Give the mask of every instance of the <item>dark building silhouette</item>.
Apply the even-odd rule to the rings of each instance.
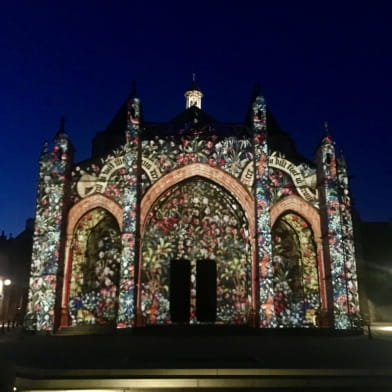
[[[365,265],[365,269],[360,281],[366,293],[367,307],[368,316],[372,322],[381,322],[392,321],[392,225],[390,221],[388,222],[362,222],[360,228],[361,228],[357,243],[361,243]]]
[[[10,236],[6,237],[4,231],[0,237],[0,278],[2,281],[2,297],[0,300],[0,321],[6,323],[10,322],[22,324],[27,303],[32,247],[34,223],[33,219],[27,219],[25,230],[15,237]],[[10,281],[9,285],[5,284],[6,280]]]

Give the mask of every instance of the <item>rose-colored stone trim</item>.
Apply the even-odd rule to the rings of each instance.
[[[271,229],[276,221],[283,213],[291,211],[303,217],[310,225],[312,229],[316,246],[317,258],[319,273],[319,279],[321,302],[322,310],[327,310],[327,295],[325,277],[325,269],[323,257],[323,250],[321,228],[321,223],[319,211],[317,209],[300,197],[296,195],[291,195],[282,199],[272,206],[270,213],[271,219]]]
[[[65,327],[70,325],[70,321],[68,313],[68,305],[70,284],[72,268],[72,241],[74,232],[79,221],[86,213],[96,208],[103,208],[114,216],[118,224],[121,232],[122,227],[123,213],[122,207],[114,201],[106,196],[97,193],[83,199],[71,208],[68,215],[66,234],[65,264],[64,267],[64,277],[61,304],[61,313],[60,328]]]
[[[219,185],[228,191],[237,201],[243,209],[248,222],[250,236],[252,264],[252,312],[255,311],[257,304],[257,280],[256,267],[257,261],[255,245],[256,226],[254,198],[246,187],[236,178],[222,170],[202,163],[195,163],[175,170],[165,175],[155,182],[147,191],[141,200],[140,217],[140,228],[141,238],[143,239],[146,221],[148,215],[155,202],[159,199],[162,194],[175,185],[182,181],[199,176],[211,181]],[[140,313],[140,289],[141,285],[138,283],[138,300],[137,307]],[[140,282],[142,265],[140,264],[139,269],[138,281]],[[142,260],[141,253],[142,245],[140,245],[140,252],[139,263],[142,264]]]

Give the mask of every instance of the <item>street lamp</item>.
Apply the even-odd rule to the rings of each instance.
[[[11,281],[9,278],[4,278],[0,276],[0,321],[4,321],[3,319],[5,315],[4,314],[4,286],[10,286],[12,282]]]
[[[4,294],[3,292],[4,288],[4,286],[8,286],[11,285],[12,281],[8,278],[4,278],[0,276],[0,300]]]

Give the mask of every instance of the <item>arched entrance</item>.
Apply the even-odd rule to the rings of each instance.
[[[203,322],[215,322],[237,324],[246,323],[251,306],[252,290],[252,257],[251,240],[248,221],[244,211],[236,199],[223,187],[203,177],[193,176],[170,187],[160,195],[150,209],[145,219],[140,277],[141,288],[140,295],[140,309],[144,324],[163,324],[172,322],[170,298],[171,288],[174,284],[169,277],[189,282],[190,292],[183,291],[182,296],[189,296],[190,307],[188,321],[192,323]],[[202,293],[215,291],[216,297],[215,315],[211,311],[211,304]],[[176,263],[184,263],[183,267],[174,267],[184,275],[176,277],[171,270]],[[185,263],[189,263],[190,268],[185,267]]]
[[[104,210],[110,216],[114,218],[117,226],[121,232],[123,210],[121,206],[109,198],[101,194],[96,193],[81,200],[70,209],[67,220],[66,241],[65,252],[64,275],[61,303],[60,328],[67,327],[76,322],[71,317],[69,303],[74,261],[75,256],[81,262],[86,255],[82,250],[78,258],[75,249],[76,232],[85,218],[86,220],[92,210]],[[89,322],[94,322],[96,319],[91,317]]]
[[[275,315],[278,325],[284,327],[296,327],[317,326],[317,318],[321,305],[317,256],[317,250],[312,229],[308,222],[296,212],[287,211],[278,217],[272,228],[273,278]]]
[[[76,225],[73,233],[71,249],[71,257],[72,261],[68,302],[69,312],[73,325],[84,324],[101,324],[114,323],[116,319],[118,306],[118,296],[119,274],[121,251],[120,229],[114,216],[103,208],[99,207],[91,210],[84,214]]]

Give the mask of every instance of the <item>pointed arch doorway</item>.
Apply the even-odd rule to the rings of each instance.
[[[286,211],[277,218],[272,228],[273,278],[275,318],[279,327],[318,327],[317,315],[321,307],[321,303],[317,257],[317,250],[312,227],[302,216],[292,211]]]
[[[89,324],[114,324],[117,318],[119,286],[119,274],[121,251],[120,229],[115,217],[104,208],[98,207],[86,212],[77,223],[73,233],[71,250],[72,256],[72,262],[70,270],[70,279],[68,303],[68,307],[72,325]]]
[[[173,304],[175,300],[171,292],[176,291],[175,274],[172,270],[177,263],[183,263],[182,268],[185,275],[189,273],[189,277],[177,278],[183,281],[189,281],[189,287],[185,283],[182,294],[176,293],[181,298],[189,297],[189,317],[183,316],[184,321],[192,323],[211,322],[238,324],[246,323],[251,306],[252,288],[252,251],[248,219],[244,211],[236,199],[225,189],[216,183],[200,176],[193,176],[166,189],[152,204],[145,221],[139,276],[141,289],[139,294],[141,316],[144,324],[165,324],[176,322],[176,315],[173,319]]]

